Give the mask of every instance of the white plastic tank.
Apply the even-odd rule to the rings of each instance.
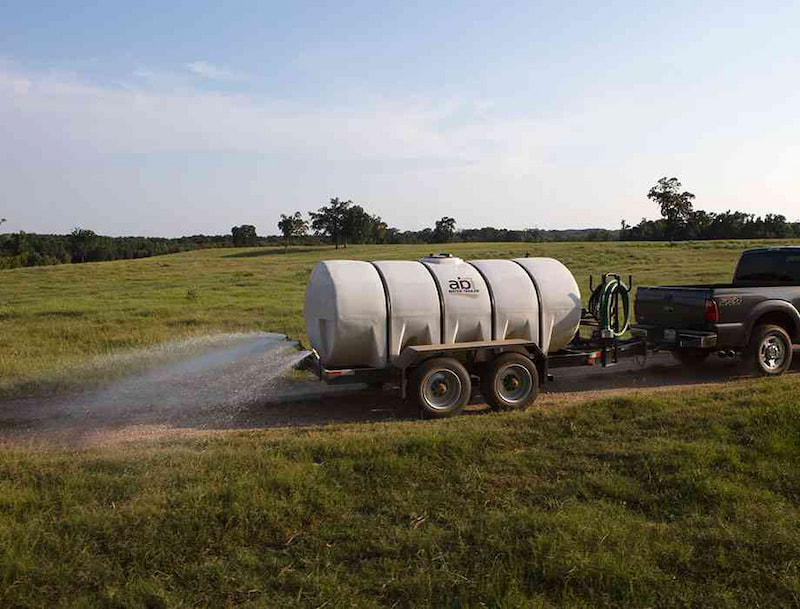
[[[512,260],[483,260],[467,261],[447,255],[436,255],[413,261],[388,261],[368,262],[339,260],[320,262],[313,269],[306,292],[305,307],[306,332],[323,365],[329,368],[384,367],[391,365],[405,348],[412,345],[447,344],[520,338],[536,342],[545,354],[567,347],[579,327],[581,311],[580,291],[571,272],[559,261],[549,258],[523,258]]]

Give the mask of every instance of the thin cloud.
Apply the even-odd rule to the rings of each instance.
[[[187,69],[194,74],[216,81],[227,81],[242,80],[246,77],[243,74],[216,66],[209,62],[200,60],[185,64]]]
[[[141,68],[137,68],[139,69],[134,70],[132,74],[137,77],[141,78],[150,79],[155,77],[156,73],[153,71]]]
[[[0,143],[0,153],[19,155],[21,144],[67,156],[101,154],[148,154],[168,152],[247,152],[261,154],[292,154],[298,157],[326,162],[339,161],[363,162],[369,165],[382,163],[421,168],[462,167],[468,165],[501,165],[500,169],[528,172],[541,165],[542,137],[556,137],[537,121],[511,121],[483,116],[486,111],[465,100],[446,101],[368,99],[345,105],[310,106],[287,103],[265,97],[171,86],[160,82],[153,71],[141,67],[133,74],[146,82],[142,87],[135,82],[110,86],[47,74],[0,69],[0,129],[18,136],[16,145]]]

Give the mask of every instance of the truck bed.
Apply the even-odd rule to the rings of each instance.
[[[800,319],[797,312],[800,301],[800,286],[786,286],[771,284],[754,285],[755,282],[710,285],[638,287],[635,305],[636,322],[646,333],[649,342],[664,345],[673,343],[675,347],[696,346],[707,348],[713,341],[702,338],[705,333],[712,333],[717,337],[714,346],[720,348],[741,347],[747,343],[751,327],[764,315],[770,312],[781,316],[788,332],[796,341],[799,337]],[[707,307],[715,309],[716,321],[709,321]],[[701,337],[699,342],[693,339]],[[681,336],[687,337],[682,342]]]

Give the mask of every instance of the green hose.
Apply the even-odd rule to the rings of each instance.
[[[600,324],[601,336],[609,338],[614,337],[618,338],[626,333],[630,325],[630,289],[618,276],[608,275],[605,280],[593,292],[589,300],[588,311]],[[622,308],[620,317],[620,303]]]

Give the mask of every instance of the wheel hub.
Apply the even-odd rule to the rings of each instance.
[[[457,374],[451,370],[443,368],[431,371],[423,380],[421,385],[422,397],[426,404],[431,408],[437,410],[445,410],[452,407],[459,400],[462,390],[462,384]]]
[[[533,387],[533,380],[529,371],[523,366],[514,362],[505,367],[505,369],[499,371],[495,381],[495,389],[503,400],[509,404],[514,404],[523,402],[528,398]]]
[[[447,386],[445,382],[441,381],[433,383],[432,391],[433,395],[437,397],[441,397],[447,393]]]
[[[785,360],[785,348],[779,338],[774,336],[769,336],[762,344],[760,352],[762,364],[769,370],[775,370],[781,367]]]

